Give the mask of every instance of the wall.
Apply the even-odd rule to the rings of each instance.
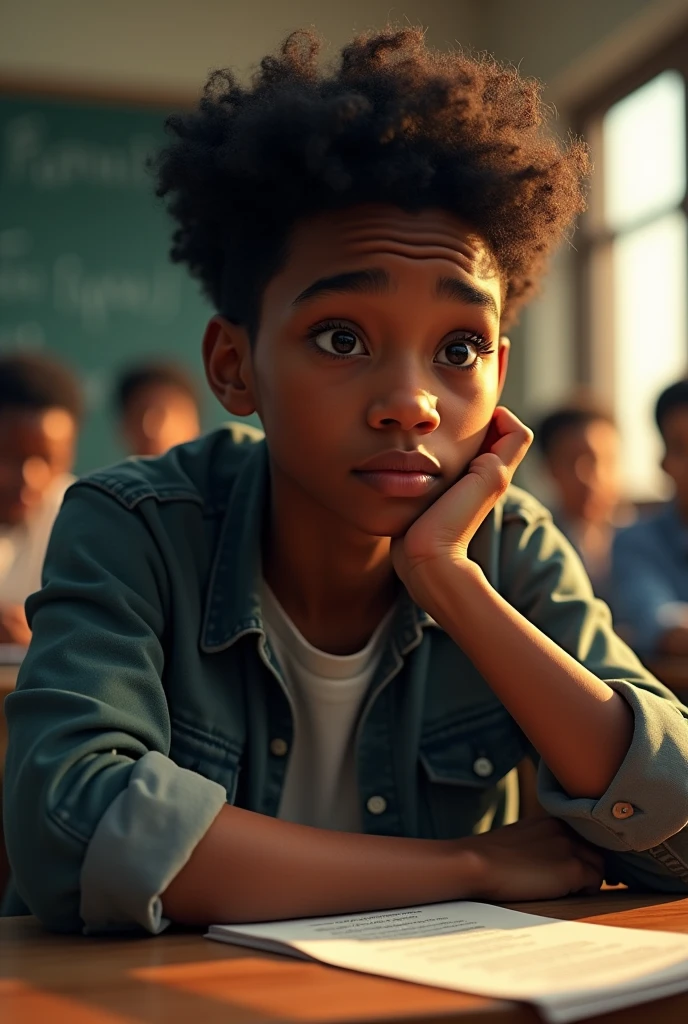
[[[501,60],[512,62],[525,74],[537,77],[547,83],[551,91],[556,91],[556,84],[581,57],[588,58],[590,51],[605,44],[637,18],[657,6],[655,0],[524,0],[484,0],[479,45],[489,49]]]
[[[0,73],[114,85],[129,88],[197,92],[210,68],[231,65],[246,70],[270,50],[292,29],[313,24],[336,47],[349,39],[354,31],[380,26],[389,20],[427,25],[429,39],[435,46],[449,46],[459,33],[464,43],[475,43],[478,21],[473,0],[407,0],[395,5],[385,0],[188,0],[2,0],[2,31],[0,35]]]

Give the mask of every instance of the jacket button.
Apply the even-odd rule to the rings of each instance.
[[[279,757],[285,756],[288,750],[288,744],[283,738],[274,738],[270,743],[270,751],[274,756]]]
[[[632,805],[627,802],[616,802],[612,808],[612,815],[618,819],[625,819],[631,817],[634,813],[634,809]]]
[[[494,766],[490,759],[484,756],[480,756],[474,761],[473,770],[476,775],[482,778],[486,778],[492,775],[494,771]]]
[[[384,797],[378,795],[374,795],[367,800],[366,807],[369,812],[374,815],[378,815],[384,813],[387,808],[387,802]]]

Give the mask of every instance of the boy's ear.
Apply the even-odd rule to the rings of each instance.
[[[510,348],[510,340],[505,336],[500,336],[498,351],[498,402],[501,397],[505,382],[508,367]]]
[[[224,317],[217,315],[212,318],[207,325],[203,341],[203,358],[207,380],[214,394],[227,411],[238,416],[247,416],[256,411],[252,365],[252,356],[250,340],[245,328],[228,320]]]

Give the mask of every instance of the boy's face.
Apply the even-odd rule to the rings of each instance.
[[[461,221],[439,209],[410,214],[394,207],[369,205],[325,214],[297,226],[291,237],[287,262],[264,291],[259,331],[253,350],[245,351],[241,374],[247,393],[240,408],[225,400],[230,411],[251,411],[244,400],[249,397],[264,424],[274,474],[285,485],[369,536],[398,536],[456,480],[479,451],[497,403],[506,370],[508,342],[500,338],[501,280],[484,242]],[[408,464],[411,454],[420,462]]]
[[[74,461],[77,432],[77,425],[71,414],[62,408],[35,410],[9,407],[0,412],[0,525],[15,525],[24,521],[41,503],[48,489],[57,477],[71,470]]]
[[[678,407],[671,410],[665,415],[662,425],[662,433],[665,446],[665,453],[662,463],[662,467],[675,484],[675,498],[678,505],[684,514],[688,511],[688,407]]]
[[[548,467],[558,491],[559,502],[565,515],[574,520],[585,520],[593,522],[607,522],[613,514],[620,500],[619,435],[614,425],[601,419],[564,430],[556,440],[548,460]]]

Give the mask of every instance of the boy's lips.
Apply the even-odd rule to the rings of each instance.
[[[411,498],[423,496],[433,487],[441,476],[439,464],[432,458],[417,451],[390,450],[372,457],[354,470],[355,476],[368,486],[387,497]]]

